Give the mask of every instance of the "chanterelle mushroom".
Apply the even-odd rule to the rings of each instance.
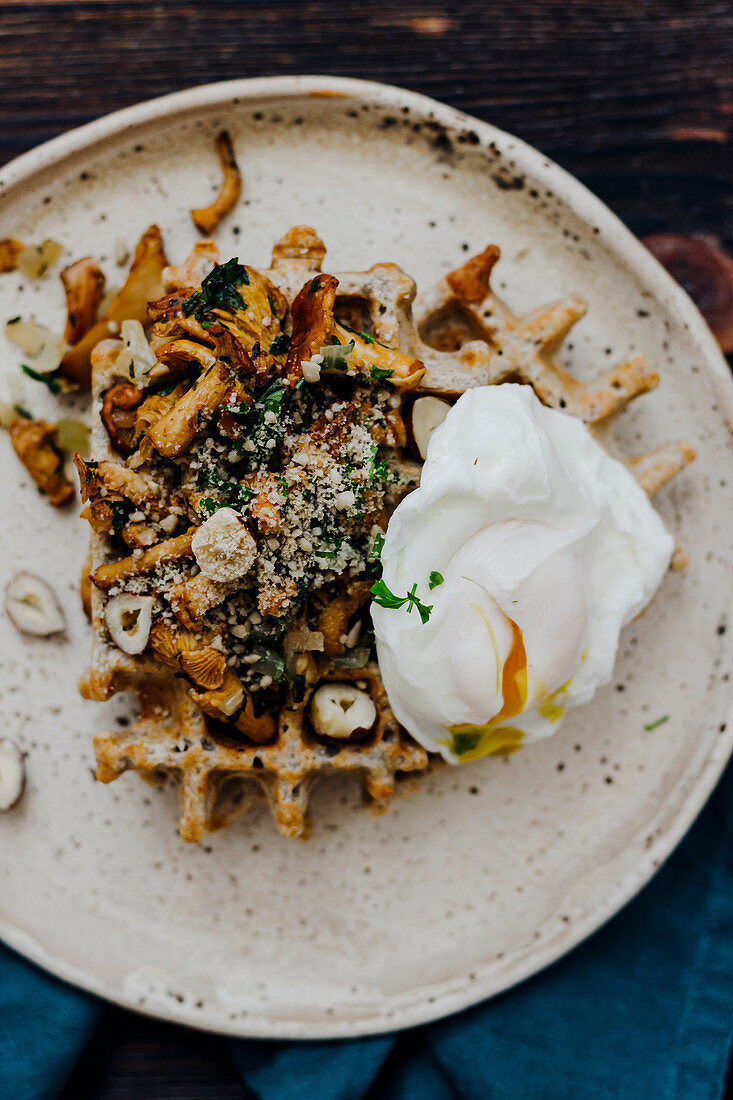
[[[55,424],[42,420],[30,420],[18,415],[11,423],[8,430],[13,447],[21,461],[41,490],[47,494],[51,503],[55,506],[63,505],[73,495],[73,487],[63,473],[63,456],[56,447]]]

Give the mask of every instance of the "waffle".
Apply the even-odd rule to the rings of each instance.
[[[265,793],[279,831],[290,838],[308,833],[308,797],[314,781],[325,774],[356,770],[362,777],[366,798],[379,809],[387,806],[399,777],[429,768],[429,755],[400,728],[391,710],[375,664],[348,671],[320,659],[309,693],[321,683],[355,682],[371,696],[378,718],[365,740],[334,743],[315,735],[305,706],[282,706],[276,717],[276,734],[264,744],[255,743],[201,710],[187,684],[146,654],[130,657],[111,643],[105,624],[106,592],[92,585],[92,614],[95,640],[92,667],[81,689],[89,698],[104,699],[121,690],[137,693],[141,716],[130,728],[95,737],[99,780],[109,782],[131,768],[146,778],[172,777],[180,787],[180,833],[185,840],[198,841],[209,831],[225,825],[250,804],[251,793]],[[336,316],[355,331],[370,330],[380,343],[421,360],[426,370],[411,393],[455,396],[473,386],[516,380],[531,385],[543,402],[581,418],[605,438],[607,424],[631,399],[655,387],[659,379],[641,356],[630,359],[586,382],[579,382],[556,362],[562,340],[586,310],[575,295],[527,315],[517,317],[490,289],[490,275],[500,253],[492,246],[444,278],[419,304],[413,321],[414,282],[394,264],[377,264],[366,272],[337,273]],[[302,286],[321,271],[326,247],[310,227],[294,227],[275,245],[271,268],[264,273],[291,306]],[[100,343],[93,356],[94,423],[93,450],[95,460],[120,461],[98,416],[104,394],[115,381],[119,342]],[[694,456],[685,444],[675,444],[626,460],[642,486],[652,494]],[[216,258],[216,246],[201,241],[185,264],[167,271],[169,288],[197,285]],[[407,490],[418,483],[420,466],[407,447],[392,446],[390,456]],[[94,570],[119,556],[107,534],[93,534],[92,547]]]

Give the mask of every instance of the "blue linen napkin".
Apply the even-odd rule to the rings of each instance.
[[[401,1034],[332,1042],[232,1041],[232,1054],[245,1082],[261,1100],[480,1100],[721,1100],[733,1033],[733,769],[731,765],[697,824],[650,885],[616,918],[566,958],[509,993],[443,1021]],[[102,1011],[99,1003],[61,984],[0,946],[0,1097],[37,1100],[57,1095]]]

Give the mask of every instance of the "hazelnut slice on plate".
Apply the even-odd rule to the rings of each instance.
[[[5,608],[11,620],[18,630],[38,636],[47,636],[63,632],[66,627],[66,620],[55,593],[45,580],[34,574],[27,572],[20,572],[13,577],[6,589]]]
[[[422,459],[426,459],[429,441],[434,431],[445,419],[450,409],[450,404],[444,400],[433,396],[425,396],[417,399],[414,403],[412,409],[412,432],[416,447]]]
[[[19,801],[23,793],[25,785],[25,766],[22,752],[14,742],[8,739],[1,739],[0,744],[0,812],[4,812],[13,808]]]
[[[340,741],[358,740],[369,733],[376,721],[376,708],[370,695],[348,683],[329,683],[321,686],[314,693],[310,702],[310,716],[316,733],[321,736]]]

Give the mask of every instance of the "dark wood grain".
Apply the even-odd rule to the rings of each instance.
[[[31,2],[0,1],[0,163],[62,131],[120,107],[197,83],[278,73],[326,73],[382,80],[427,93],[516,133],[554,158],[589,185],[641,236],[662,231],[711,233],[733,250],[733,160],[730,141],[733,116],[733,6],[729,0],[428,0],[418,3],[377,0],[275,0],[171,2],[153,4],[148,0],[38,0]],[[232,1100],[249,1095],[238,1081],[225,1040],[186,1031],[114,1009],[107,1016],[62,1099],[127,1100],[132,1097],[160,1100]]]

